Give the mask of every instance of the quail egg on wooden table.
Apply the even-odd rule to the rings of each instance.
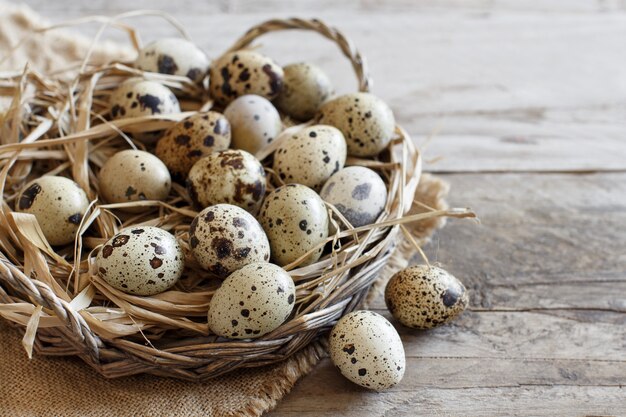
[[[89,206],[89,201],[86,194],[78,184],[67,178],[59,176],[43,176],[26,184],[18,196],[15,209],[19,212],[33,214],[37,221],[47,241],[52,245],[63,245],[73,242],[83,217]]]
[[[463,284],[456,278],[443,269],[434,266],[422,265],[416,265],[397,272],[389,281],[385,290],[385,302],[390,312],[399,322],[408,327],[420,329],[429,329],[450,322],[462,313],[469,303],[469,296]]]
[[[283,67],[284,73],[284,83],[282,91],[275,100],[277,106],[282,112],[299,121],[305,121],[313,118],[318,109],[333,93],[333,88],[330,80],[323,70],[316,66],[308,63],[295,63]]]
[[[125,150],[116,153],[104,163],[98,175],[100,193],[108,203],[118,203],[147,200],[164,200],[168,197],[171,187],[171,177],[165,164],[155,156],[148,152],[136,150]],[[138,207],[129,207],[120,209],[129,212],[140,212],[146,208]]]
[[[98,254],[96,260],[96,265],[99,275],[111,286],[121,291],[136,295],[147,296],[160,293],[172,287],[178,280],[182,274],[184,267],[184,255],[180,246],[173,235],[166,231],[157,227],[145,226],[136,226],[122,230],[105,243]]]
[[[239,97],[230,103],[225,109],[224,114],[231,124],[232,130],[232,143],[234,148],[241,149],[254,154],[268,145],[277,137],[282,130],[282,123],[280,115],[270,101],[263,97],[250,94]]]
[[[358,227],[374,223],[383,210],[387,199],[387,187],[379,175],[369,168],[358,166],[350,166],[339,171],[328,179],[319,195],[327,202],[334,205],[337,209],[354,227]]]
[[[375,390],[385,390],[400,382],[405,372],[405,353],[400,337],[391,323],[382,316],[374,312],[368,311],[354,311],[341,318],[331,331],[329,338],[329,350],[332,361],[346,378],[355,383],[364,387]]]
[[[208,70],[209,64],[209,60],[205,53],[194,44],[186,39],[178,38],[164,38],[152,42],[141,49],[135,63],[136,67],[144,71],[155,72],[165,74],[185,76],[196,82],[200,82],[205,76]]]
[[[193,164],[201,158],[214,152],[228,149],[231,141],[231,131],[229,122],[224,115],[213,111],[194,114],[177,123],[164,133],[163,137],[158,141],[155,152],[157,157],[164,162],[174,179],[179,180],[185,179]]]
[[[320,108],[317,116],[319,123],[331,125],[341,130],[346,139],[349,155],[360,157],[372,157],[378,155],[389,143],[393,137],[395,129],[395,120],[392,112],[388,105],[380,99],[370,93],[353,93],[340,96],[325,103]]]
[[[282,68],[269,58],[257,52],[249,50],[240,50],[225,54],[212,63],[210,68],[209,89],[211,97],[219,104],[226,105],[236,98],[248,94],[254,94],[262,96],[271,100],[277,97],[282,88],[284,74]]]
[[[326,240],[328,236],[328,230],[329,220],[327,210],[322,200],[316,192],[302,184],[289,184],[278,188],[269,193],[263,203],[259,217],[270,243],[272,259],[280,265],[286,265],[293,262]],[[308,265],[318,260],[323,252],[323,246],[310,254],[302,261],[301,266]]]
[[[157,82],[145,80],[141,78],[131,78],[120,85],[113,91],[109,99],[111,117],[115,120],[127,118],[165,114],[180,113],[180,108],[179,103],[173,92],[163,85]],[[152,131],[133,134],[135,138],[147,143],[154,143],[160,136],[163,131]]]
[[[203,208],[209,206],[222,203],[232,204],[243,208],[252,214],[256,214],[262,202],[266,189],[266,179],[264,169],[260,162],[250,153],[240,150],[226,150],[214,153],[197,161],[190,170],[187,182],[187,187],[191,197],[197,205]]]
[[[206,208],[195,217],[191,224],[189,234],[189,242],[192,253],[201,266],[222,278],[250,263],[268,261],[270,257],[270,246],[266,235],[258,221],[250,214],[240,207],[228,204],[218,204]]]
[[[248,264],[230,275],[215,292],[211,300],[208,317],[209,329],[219,336],[237,339],[258,338],[274,330],[287,320],[291,313],[295,304],[295,286],[289,274],[280,267],[270,263],[261,262]]]
[[[332,126],[320,125],[313,125],[290,135],[281,142],[274,154],[273,168],[282,180],[288,183],[298,183],[319,190],[331,175],[343,168],[346,160],[346,142],[341,132]]]

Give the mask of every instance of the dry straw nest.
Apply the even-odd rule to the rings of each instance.
[[[328,239],[324,256],[315,264],[300,268],[297,261],[287,267],[297,286],[296,308],[287,322],[258,340],[234,341],[213,336],[207,327],[207,310],[218,281],[199,268],[188,250],[188,228],[196,213],[185,188],[176,184],[166,202],[146,201],[125,204],[141,205],[145,210],[139,214],[125,214],[116,210],[121,204],[102,204],[98,198],[97,172],[107,158],[122,149],[146,147],[123,134],[166,129],[195,111],[214,108],[205,90],[184,77],[144,73],[121,61],[94,68],[86,59],[81,67],[45,76],[27,68],[21,73],[1,74],[0,91],[13,102],[2,117],[0,156],[0,314],[24,328],[24,345],[29,355],[33,352],[52,355],[77,355],[107,378],[143,373],[193,380],[210,378],[239,368],[266,365],[285,359],[328,330],[339,317],[357,308],[391,255],[404,224],[444,216],[465,217],[469,212],[450,210],[426,210],[419,214],[404,216],[412,205],[421,170],[420,154],[404,130],[398,126],[392,144],[375,160],[349,159],[348,165],[366,165],[381,172],[389,189],[387,205],[377,224],[355,229],[346,226],[332,206],[328,207],[339,230]],[[186,271],[179,283],[170,291],[151,297],[130,296],[109,286],[95,273],[94,258],[101,245],[123,227],[132,225],[154,225],[174,233],[186,252]],[[27,181],[45,174],[62,175],[72,178],[86,191],[92,203],[73,245],[52,248],[46,241],[33,215],[14,212],[15,197]],[[181,98],[183,113],[109,121],[107,99],[112,89],[127,78],[139,75],[158,81],[173,89]],[[270,20],[252,28],[228,50],[246,48],[261,34],[286,29],[312,30],[333,41],[353,64],[360,91],[368,91],[371,84],[363,57],[340,32],[317,20]],[[269,171],[268,190],[280,185],[280,180]],[[125,25],[108,22],[128,29],[136,48],[139,44],[136,33]],[[272,151],[257,156],[263,159]]]

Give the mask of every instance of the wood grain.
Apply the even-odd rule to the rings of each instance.
[[[138,8],[163,9],[176,15],[196,42],[215,58],[248,27],[270,17],[315,16],[341,28],[369,59],[375,93],[390,103],[398,120],[424,149],[427,170],[441,173],[452,185],[450,200],[452,206],[471,206],[481,216],[481,225],[452,220],[428,245],[426,253],[465,282],[472,295],[470,310],[453,324],[423,333],[398,326],[408,357],[407,375],[402,383],[386,393],[367,392],[343,379],[327,359],[301,381],[270,416],[291,416],[620,416],[626,415],[626,164],[626,83],[623,53],[626,36],[626,3],[622,0],[493,1],[487,0],[365,0],[331,1],[243,0],[214,2],[145,0],[129,3],[119,0],[83,2],[28,0],[31,5],[56,21],[87,14],[112,14]],[[262,37],[262,49],[283,64],[304,59],[318,64],[331,75],[340,93],[356,87],[348,64],[331,44],[308,33]],[[132,19],[145,41],[175,33],[157,18]],[[85,24],[76,30],[94,34],[98,26]],[[372,307],[389,316],[380,297]],[[125,41],[125,36],[108,30],[108,38]]]

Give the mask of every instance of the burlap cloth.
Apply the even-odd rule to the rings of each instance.
[[[322,341],[313,344],[278,365],[240,371],[203,383],[193,383],[144,375],[113,380],[106,380],[77,358],[38,356],[29,361],[21,345],[21,333],[0,318],[0,416],[126,416],[257,416],[274,407],[302,376],[307,374],[326,353]],[[9,51],[28,33],[49,24],[27,7],[0,4],[0,59],[10,56],[1,66],[0,70],[20,70],[26,62],[43,72],[61,68],[72,62],[80,61],[89,47],[89,39],[59,30],[35,35],[14,52]],[[448,186],[443,181],[423,175],[416,199],[432,207],[443,208]],[[398,249],[370,293],[368,301],[380,295],[381,290],[392,273],[406,265],[413,252],[412,247],[405,241],[399,242]],[[132,57],[132,51],[111,42],[99,44],[92,61],[103,62],[113,58],[119,59]],[[436,227],[443,225],[441,218],[413,225],[412,230],[420,243],[424,243]]]

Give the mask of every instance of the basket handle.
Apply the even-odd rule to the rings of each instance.
[[[351,41],[347,38],[337,29],[329,26],[319,20],[313,19],[287,18],[289,19],[271,19],[252,27],[225,52],[227,53],[242,49],[250,45],[258,37],[266,33],[283,30],[296,29],[310,30],[318,33],[336,43],[342,52],[350,61],[357,77],[359,91],[368,93],[372,85],[372,81],[369,75],[365,58],[359,52]]]

